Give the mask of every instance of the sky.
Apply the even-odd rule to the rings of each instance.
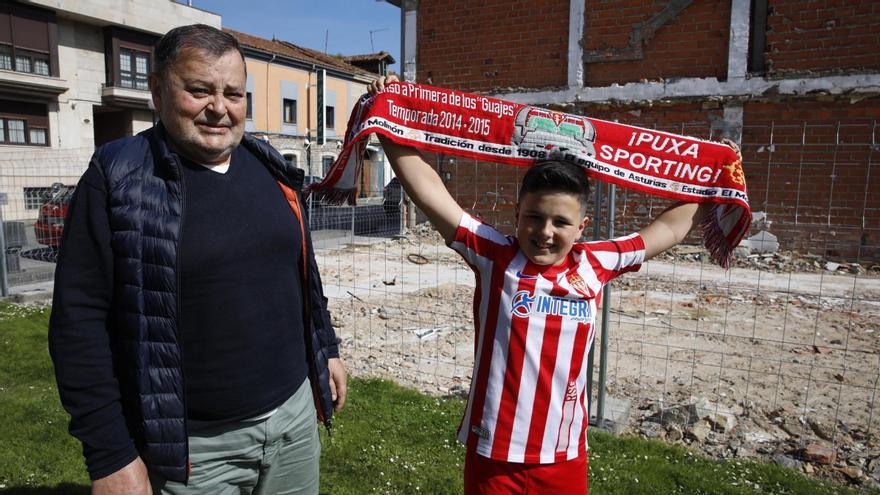
[[[326,53],[331,54],[353,55],[384,51],[390,53],[398,62],[391,69],[399,73],[400,45],[400,9],[384,1],[370,0],[324,0],[320,1],[292,0],[250,0],[246,2],[239,0],[191,0],[193,7],[222,15],[222,26],[269,39],[273,37],[304,47],[324,51],[326,34]],[[186,0],[176,0],[186,5]]]

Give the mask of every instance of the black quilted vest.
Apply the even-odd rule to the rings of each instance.
[[[149,469],[170,480],[186,481],[188,474],[188,448],[182,355],[177,339],[179,303],[177,289],[179,284],[177,250],[180,237],[185,191],[178,159],[169,150],[164,140],[164,130],[160,124],[135,136],[109,143],[95,152],[107,180],[114,259],[114,300],[112,318],[114,357],[128,428],[134,437],[140,454]],[[306,341],[311,379],[319,412],[327,425],[332,413],[325,348],[327,343],[317,328],[313,316]],[[301,188],[303,172],[289,165],[271,146],[246,134],[241,143],[263,162],[278,181],[297,191]],[[304,305],[310,304],[314,313],[316,301],[304,301]],[[311,290],[304,286],[303,293],[308,297]]]

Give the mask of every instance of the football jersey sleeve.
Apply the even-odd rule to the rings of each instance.
[[[453,240],[448,246],[457,252],[472,266],[478,266],[481,259],[494,259],[502,254],[505,249],[511,245],[512,240],[499,232],[493,227],[484,223],[465,212],[460,221]]]
[[[599,266],[595,269],[597,277],[602,284],[606,283],[627,272],[638,271],[645,259],[645,245],[641,236],[637,232],[626,236],[604,241],[586,242],[588,252],[597,260]]]

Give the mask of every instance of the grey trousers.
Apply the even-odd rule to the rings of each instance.
[[[294,395],[283,404],[270,418],[262,420],[238,422],[189,432],[189,451],[192,470],[187,484],[167,480],[151,473],[150,478],[154,494],[175,495],[319,495],[319,465],[321,449],[315,409],[308,378]]]

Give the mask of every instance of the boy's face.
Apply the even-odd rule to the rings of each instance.
[[[580,238],[589,218],[582,214],[582,205],[576,195],[562,192],[528,192],[522,196],[516,210],[517,222],[516,234],[520,248],[531,261],[540,265],[554,265],[562,263],[576,241]]]

